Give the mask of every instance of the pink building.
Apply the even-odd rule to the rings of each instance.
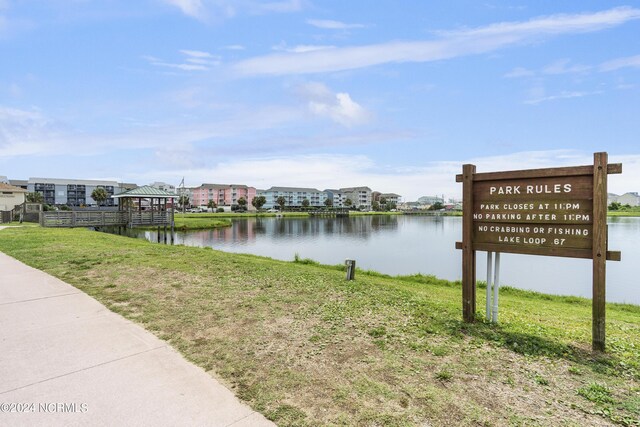
[[[237,205],[240,198],[244,198],[247,202],[247,209],[254,209],[251,203],[256,194],[256,188],[243,185],[206,184],[202,184],[201,186],[191,189],[191,205],[206,207],[211,199],[219,206],[228,206]]]

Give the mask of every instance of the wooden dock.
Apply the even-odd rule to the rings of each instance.
[[[131,227],[148,226],[171,226],[171,212],[165,211],[161,212],[155,211],[129,212],[123,211],[47,211],[40,214],[40,225],[43,227],[65,227],[69,228],[78,227],[98,227],[121,226]]]
[[[309,211],[308,213],[310,217],[348,217],[349,215],[349,210],[347,209],[340,209],[338,210],[327,210]]]

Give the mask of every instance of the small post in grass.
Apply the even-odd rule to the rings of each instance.
[[[354,280],[355,278],[355,271],[356,261],[354,260],[347,259],[346,261],[345,259],[346,271],[346,279],[347,281]]]

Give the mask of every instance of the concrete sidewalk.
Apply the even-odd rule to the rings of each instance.
[[[201,369],[187,361],[167,344],[137,325],[110,311],[92,298],[73,287],[41,271],[31,268],[0,252],[0,425],[13,426],[224,426],[274,426],[270,422],[237,399],[234,394]]]

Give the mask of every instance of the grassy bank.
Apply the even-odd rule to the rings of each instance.
[[[205,229],[228,227],[232,225],[232,223],[229,219],[221,218],[211,218],[183,217],[180,215],[176,215],[174,219],[176,229],[184,231],[190,230]]]
[[[223,218],[200,217],[202,218],[194,217],[184,217],[176,215],[174,219],[175,221],[175,226],[176,230],[185,231],[193,230],[210,229],[228,227],[232,226],[231,220]],[[150,226],[148,227],[137,227],[135,228],[145,230],[143,229],[153,230],[157,229],[157,226]]]
[[[501,325],[493,326],[480,322],[470,325],[461,322],[461,286],[428,276],[392,277],[358,271],[355,282],[344,282],[344,272],[303,259],[296,263],[190,247],[157,245],[145,241],[79,229],[12,228],[0,231],[0,250],[68,282],[168,341],[188,358],[221,379],[254,408],[282,425],[360,425],[364,426],[457,425],[640,425],[640,307],[610,303],[607,308],[607,355],[590,353],[591,307],[589,300],[572,297],[556,297],[509,289],[501,293]],[[478,308],[484,305],[479,291]]]
[[[245,212],[241,213],[229,212],[223,212],[219,213],[188,213],[182,214],[176,213],[175,217],[178,218],[228,218],[257,217],[274,217],[278,216],[283,217],[307,217],[310,215],[305,212],[285,212],[281,213],[265,212]]]

